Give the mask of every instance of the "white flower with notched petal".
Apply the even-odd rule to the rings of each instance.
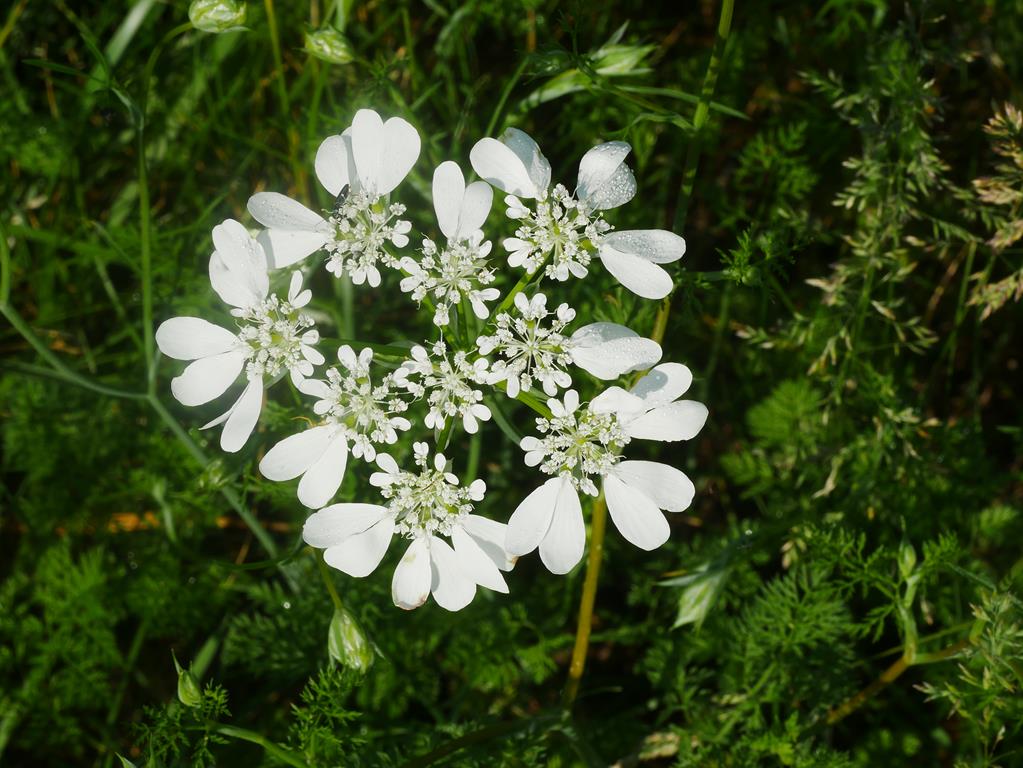
[[[481,228],[491,208],[493,191],[486,182],[478,181],[466,186],[462,172],[457,163],[446,161],[436,168],[433,179],[433,200],[440,228],[447,240],[447,247],[439,248],[432,240],[424,239],[422,260],[403,257],[399,265],[408,274],[400,283],[401,290],[420,302],[430,296],[435,304],[434,324],[443,327],[449,323],[451,306],[457,307],[463,298],[468,299],[475,315],[484,320],[490,316],[485,302],[494,300],[501,295],[497,289],[484,287],[494,281],[494,270],[487,266],[492,243],[485,241]]]
[[[260,472],[270,480],[285,481],[299,477],[298,498],[305,506],[316,509],[326,505],[341,485],[347,464],[348,454],[372,462],[376,456],[376,446],[396,443],[399,431],[409,430],[412,423],[401,414],[409,408],[402,391],[398,391],[393,373],[386,376],[375,386],[370,373],[373,351],[365,348],[357,357],[350,346],[344,344],[337,352],[342,367],[326,370],[327,381],[309,379],[301,384],[301,392],[318,397],[313,411],[323,419],[323,423],[284,439],[269,450],[259,464]]]
[[[490,355],[496,352],[499,357],[489,368],[486,374],[487,383],[507,382],[507,394],[514,399],[522,391],[529,391],[535,381],[539,381],[548,397],[556,395],[559,388],[571,386],[572,380],[565,368],[573,364],[602,380],[610,380],[629,372],[649,368],[660,360],[661,348],[656,342],[640,336],[629,328],[613,323],[593,323],[580,328],[570,335],[564,333],[565,328],[575,317],[575,311],[563,302],[554,312],[547,309],[545,295],[539,292],[529,300],[521,292],[513,299],[518,316],[502,312],[495,319],[495,329],[492,335],[479,337],[476,342],[481,354]]]
[[[324,363],[324,357],[312,347],[320,340],[312,320],[300,310],[311,300],[311,292],[302,289],[301,273],[293,273],[286,302],[269,293],[269,281],[265,252],[238,221],[228,219],[213,229],[214,252],[209,263],[211,285],[224,302],[233,307],[231,314],[238,320],[239,330],[235,333],[196,317],[176,317],[163,322],[157,330],[155,338],[162,353],[174,359],[194,361],[171,384],[172,393],[181,403],[191,406],[202,405],[222,395],[245,369],[247,385],[239,398],[227,412],[205,425],[203,429],[224,423],[220,443],[225,451],[236,452],[245,444],[256,423],[262,407],[263,389],[288,372],[296,386],[313,373],[313,366]]]
[[[378,263],[397,269],[399,260],[386,251],[387,242],[399,248],[408,244],[411,223],[400,219],[406,206],[388,202],[387,197],[407,175],[418,158],[421,140],[415,128],[402,118],[392,117],[385,122],[374,110],[362,109],[357,112],[350,128],[323,141],[316,154],[315,169],[320,183],[337,200],[326,218],[285,195],[271,192],[258,193],[249,198],[248,209],[252,216],[268,229],[261,237],[274,267],[288,266],[323,248],[328,254],[327,269],[338,278],[347,272],[355,284],[367,283],[376,288],[381,280]]]
[[[539,548],[542,561],[553,573],[567,573],[581,560],[585,544],[585,529],[578,491],[599,495],[594,479],[600,478],[611,519],[626,540],[647,551],[665,543],[671,531],[662,511],[679,512],[689,507],[696,489],[683,472],[658,462],[622,460],[622,449],[633,439],[670,441],[689,440],[699,432],[709,415],[706,406],[699,402],[678,399],[690,386],[693,377],[686,366],[667,362],[654,368],[629,392],[617,387],[609,388],[581,410],[576,391],[566,392],[563,402],[548,400],[553,418],[536,420],[543,438],[527,437],[521,441],[526,463],[553,477],[524,499],[510,517],[505,547],[515,557]]]
[[[414,444],[416,472],[402,471],[391,456],[381,453],[376,460],[382,471],[373,474],[369,482],[379,488],[386,504],[336,504],[314,513],[305,523],[302,536],[308,545],[325,549],[324,558],[329,565],[357,578],[368,575],[379,565],[394,534],[411,541],[392,578],[392,597],[395,605],[409,611],[422,605],[432,593],[439,606],[454,612],[471,603],[478,585],[505,594],[508,589],[501,570],[510,570],[514,563],[502,548],[506,525],[472,514],[474,502],[482,501],[487,487],[481,479],[461,488],[456,476],[447,471],[445,456],[438,454],[429,462],[427,443]]]
[[[530,275],[544,263],[547,276],[563,281],[570,276],[585,277],[594,254],[625,288],[644,298],[659,299],[669,294],[672,287],[670,276],[659,264],[676,261],[685,254],[685,241],[677,235],[663,230],[645,230],[614,232],[599,212],[620,206],[632,199],[636,191],[635,178],[624,160],[631,150],[630,144],[619,141],[606,142],[590,149],[582,158],[574,197],[561,183],[550,188],[551,166],[531,137],[518,129],[508,128],[499,141],[488,137],[478,141],[469,154],[473,167],[480,176],[506,193],[507,215],[520,222],[514,237],[506,239],[503,244],[510,253],[509,264],[514,267],[523,266]],[[535,200],[532,209],[523,200]]]
[[[485,381],[486,360],[480,359],[470,364],[466,351],[458,351],[449,359],[445,342],[441,340],[433,344],[429,350],[417,345],[411,349],[412,359],[404,362],[399,370],[395,372],[396,379],[417,398],[425,396],[430,407],[423,423],[430,429],[443,429],[448,418],[461,418],[464,430],[471,435],[478,431],[478,422],[490,420],[492,414],[489,408],[482,404],[483,392],[476,385]]]

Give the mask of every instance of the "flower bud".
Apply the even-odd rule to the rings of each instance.
[[[182,704],[189,707],[197,707],[201,701],[202,695],[199,684],[190,669],[183,668],[172,654],[178,675],[177,695]]]
[[[347,64],[353,61],[354,53],[347,39],[336,29],[332,27],[325,27],[318,30],[305,32],[305,51],[314,57],[334,64]]]
[[[373,663],[373,651],[363,631],[355,618],[344,608],[335,610],[328,632],[328,650],[331,658],[343,666],[349,667],[360,672],[366,672]]]
[[[239,29],[244,23],[246,16],[246,4],[237,0],[193,0],[189,7],[189,18],[193,26],[203,32],[218,34]]]
[[[904,537],[899,547],[898,558],[899,569],[902,578],[908,580],[915,568],[917,557],[915,550],[911,543]]]

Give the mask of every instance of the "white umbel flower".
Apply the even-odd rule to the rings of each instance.
[[[356,458],[371,462],[376,458],[377,446],[395,444],[399,431],[410,430],[411,422],[402,415],[409,408],[392,374],[386,376],[375,386],[370,373],[373,351],[365,348],[357,357],[350,346],[344,345],[337,350],[341,368],[332,368],[326,371],[327,381],[308,379],[300,387],[304,393],[318,397],[313,411],[323,419],[323,423],[280,441],[261,460],[259,467],[263,476],[275,481],[286,481],[299,477],[298,498],[305,506],[316,509],[324,506],[335,495],[343,480],[349,453]]]
[[[521,266],[532,275],[544,262],[546,276],[562,281],[572,276],[585,277],[593,257],[597,256],[612,275],[626,288],[644,298],[659,299],[671,292],[671,277],[659,264],[676,261],[685,254],[685,241],[677,235],[663,230],[613,231],[600,212],[626,204],[636,193],[636,179],[624,160],[631,150],[630,144],[619,141],[606,142],[590,149],[581,159],[575,195],[560,183],[551,188],[551,166],[532,138],[518,129],[508,128],[499,141],[488,137],[478,141],[469,154],[473,167],[481,177],[506,193],[507,216],[520,221],[515,236],[504,241],[511,267]],[[530,208],[523,200],[535,201]]]
[[[239,330],[235,333],[196,317],[176,317],[163,322],[157,330],[155,338],[162,353],[174,359],[194,361],[171,383],[172,394],[183,404],[193,406],[202,405],[222,395],[244,370],[247,384],[241,395],[228,411],[202,428],[224,424],[220,444],[225,451],[236,452],[244,445],[255,426],[262,407],[263,389],[288,372],[296,386],[313,373],[313,366],[324,363],[324,357],[312,347],[320,339],[312,320],[300,310],[311,300],[311,292],[302,289],[301,273],[293,272],[286,301],[270,294],[266,258],[263,248],[238,221],[228,219],[213,229],[214,252],[208,265],[212,287],[224,302],[233,307],[231,314],[238,320]]]
[[[629,328],[613,323],[593,323],[580,328],[570,335],[563,333],[575,317],[575,311],[563,302],[553,312],[547,309],[545,294],[537,293],[530,300],[520,293],[515,295],[514,304],[518,314],[500,313],[495,319],[495,328],[492,334],[477,338],[477,345],[482,355],[495,355],[499,358],[490,365],[486,375],[487,383],[494,384],[505,380],[509,397],[516,398],[521,391],[529,391],[538,380],[547,396],[555,396],[560,388],[571,386],[572,380],[566,369],[573,364],[604,380],[610,380],[629,372],[649,368],[660,360],[661,348],[655,341],[640,336]]]
[[[494,270],[487,265],[492,243],[485,241],[481,228],[491,208],[493,191],[486,182],[478,181],[466,186],[462,172],[457,163],[446,161],[436,168],[433,179],[433,200],[440,228],[448,242],[443,249],[430,239],[423,239],[423,257],[419,260],[404,256],[399,265],[408,275],[400,282],[400,288],[418,302],[430,296],[435,305],[434,324],[443,327],[449,323],[451,307],[456,306],[465,298],[469,301],[476,317],[486,320],[490,312],[485,302],[497,299],[501,295],[497,289],[484,287],[495,281]]]
[[[472,601],[479,586],[507,594],[508,588],[501,571],[510,570],[514,563],[503,549],[506,525],[472,514],[474,503],[483,500],[486,488],[484,481],[476,480],[467,487],[460,486],[457,477],[447,470],[444,454],[436,454],[431,462],[427,443],[414,444],[416,472],[403,471],[387,453],[376,457],[381,471],[373,474],[369,482],[379,488],[385,504],[335,504],[311,515],[304,526],[303,537],[307,544],[323,550],[326,563],[354,577],[366,576],[378,567],[394,534],[411,541],[392,578],[392,598],[396,606],[409,610],[420,607],[431,594],[440,606],[453,612],[462,609]]]
[[[386,250],[387,242],[400,248],[408,244],[411,223],[401,219],[406,207],[399,203],[389,203],[387,197],[407,175],[420,155],[420,138],[415,128],[402,118],[392,117],[385,122],[374,110],[362,109],[357,112],[349,129],[324,140],[317,151],[315,167],[318,180],[337,201],[326,218],[285,195],[272,192],[257,193],[249,199],[248,209],[252,216],[267,228],[262,237],[274,267],[288,266],[321,249],[327,250],[327,270],[338,277],[348,273],[355,284],[367,282],[375,288],[381,282],[378,263],[397,269],[399,261]]]
[[[470,363],[466,351],[457,351],[450,359],[444,341],[440,340],[432,345],[429,351],[425,348],[417,345],[411,349],[412,359],[405,361],[396,374],[399,381],[416,397],[426,397],[430,409],[423,423],[429,428],[442,430],[448,418],[460,418],[465,431],[471,435],[479,430],[478,422],[490,420],[492,414],[489,408],[482,404],[483,392],[476,386],[485,381],[486,360],[482,359]]]
[[[569,390],[562,401],[548,400],[553,418],[536,420],[542,437],[526,437],[521,441],[526,463],[553,477],[524,499],[510,517],[505,547],[511,555],[523,555],[539,547],[542,562],[554,573],[567,573],[581,560],[585,544],[585,529],[578,491],[594,496],[599,493],[595,480],[601,480],[612,522],[627,541],[645,550],[656,549],[666,541],[671,531],[662,511],[679,512],[689,507],[696,491],[691,481],[678,469],[656,462],[623,460],[622,450],[633,439],[672,441],[692,439],[699,432],[709,415],[703,403],[679,399],[693,379],[687,366],[667,362],[654,368],[629,392],[612,386],[580,410],[577,392]]]

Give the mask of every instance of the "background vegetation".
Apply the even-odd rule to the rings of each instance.
[[[738,2],[727,39],[718,37],[718,2],[489,0],[248,2],[247,30],[214,36],[190,28],[184,2],[11,2],[0,17],[0,173],[2,496],[0,582],[0,761],[11,766],[531,765],[892,767],[1023,765],[1023,659],[1020,357],[1023,120],[1014,109],[1023,72],[1023,8],[1009,0]],[[429,169],[446,157],[465,162],[473,141],[513,124],[533,133],[567,182],[585,148],[613,137],[631,141],[641,193],[615,216],[618,227],[678,226],[689,243],[663,330],[666,357],[690,364],[712,419],[694,443],[658,450],[697,481],[697,503],[674,520],[671,542],[648,555],[609,535],[586,677],[572,715],[560,710],[583,568],[560,580],[526,557],[512,574],[510,598],[486,593],[457,615],[429,606],[408,614],[391,606],[386,576],[333,581],[377,656],[367,672],[327,642],[332,602],[299,535],[304,515],[291,490],[258,480],[257,450],[288,430],[286,405],[270,408],[263,439],[228,457],[168,395],[169,366],[147,387],[144,322],[214,308],[205,272],[211,227],[229,215],[247,221],[246,197],[262,187],[318,200],[310,162],[319,140],[346,124],[360,105],[408,117],[424,136],[423,158],[405,187],[414,221],[430,220]],[[330,296],[335,282],[318,272],[315,306],[332,335],[386,342],[423,331],[396,290]],[[513,509],[528,478],[519,451],[491,429],[480,446],[492,516]],[[633,299],[606,275],[573,287],[579,315],[618,320],[652,333],[657,305]],[[352,60],[341,64],[314,57],[328,43],[342,30]],[[709,111],[696,106],[713,53],[719,77]]]

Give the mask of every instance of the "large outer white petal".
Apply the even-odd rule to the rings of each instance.
[[[337,435],[327,446],[324,452],[303,475],[299,483],[297,494],[300,502],[310,508],[316,509],[323,506],[334,496],[343,481],[348,455],[348,445],[343,435]]]
[[[629,144],[619,141],[612,141],[595,146],[584,155],[580,163],[576,194],[579,200],[585,203],[591,210],[602,210],[620,206],[632,199],[636,192],[636,181],[631,171],[624,162],[631,149]]]
[[[268,451],[259,464],[260,472],[267,478],[274,481],[285,481],[293,479],[304,473],[321,457],[334,436],[335,428],[327,425],[313,427],[281,440]]]
[[[561,574],[569,572],[582,558],[585,547],[585,528],[580,500],[576,489],[566,477],[560,487],[552,522],[539,548],[541,560],[552,573]]]
[[[363,189],[371,195],[376,195],[382,168],[384,145],[383,120],[374,110],[360,109],[353,118],[351,129],[353,152],[356,169]]]
[[[669,263],[677,261],[685,254],[686,248],[685,240],[680,236],[665,230],[627,230],[623,231],[615,231],[605,236],[604,242],[621,252],[634,254],[654,263]]]
[[[203,319],[189,316],[169,318],[159,326],[155,334],[155,339],[159,348],[164,355],[179,360],[194,360],[227,352],[240,343],[235,334]]]
[[[323,246],[329,237],[329,226],[323,217],[287,196],[273,192],[262,192],[251,196],[247,206],[251,215],[268,229],[260,233],[257,240],[263,247],[273,268],[280,268],[289,266],[305,258]]]
[[[454,550],[440,538],[433,536],[428,543],[431,563],[431,591],[438,605],[449,611],[457,611],[467,606],[476,594],[476,583],[465,571]]]
[[[382,195],[390,194],[404,179],[418,160],[421,147],[421,142],[418,132],[409,122],[399,117],[392,117],[385,122],[383,127],[384,137],[384,151],[377,183],[376,193]]]
[[[589,324],[576,330],[570,338],[570,348],[574,364],[582,368],[598,378],[608,380],[616,378],[626,373],[651,367],[660,360],[662,352],[660,345],[654,341],[640,336],[629,328],[618,324],[601,322]]]
[[[631,438],[671,442],[691,439],[697,435],[704,425],[708,417],[708,410],[705,404],[696,401],[682,400],[659,406],[626,423],[625,430]]]
[[[359,503],[340,503],[326,507],[310,515],[303,527],[303,540],[310,546],[321,549],[337,545],[349,537],[364,532],[388,515],[387,508],[379,505]]]
[[[505,144],[493,138],[485,137],[477,142],[470,152],[470,161],[473,168],[480,177],[492,185],[510,194],[525,198],[534,199],[546,190],[538,190],[521,158]]]
[[[481,229],[491,209],[493,197],[493,188],[484,181],[475,181],[466,188],[462,199],[456,235],[457,240],[467,239],[475,231]]]
[[[551,175],[551,167],[549,161],[542,153],[537,144],[529,135],[517,128],[510,127],[503,132],[500,139],[519,158],[526,170],[537,192],[541,194],[547,190],[550,185]]]
[[[220,298],[229,306],[240,307],[248,307],[260,302],[260,297],[254,293],[251,287],[236,276],[228,267],[222,256],[218,251],[214,251],[210,259],[208,269],[211,285]]]
[[[695,487],[689,478],[681,471],[671,466],[656,462],[633,460],[626,460],[617,464],[612,472],[627,485],[642,492],[661,509],[672,512],[681,512],[690,506],[695,495]]]
[[[228,219],[213,228],[212,235],[215,248],[227,271],[227,277],[251,296],[249,304],[235,304],[235,306],[249,306],[265,299],[269,289],[269,278],[267,272],[267,260],[263,249],[240,223],[232,219]]]
[[[693,380],[692,374],[689,368],[683,364],[672,362],[666,362],[658,365],[640,379],[632,389],[631,393],[642,399],[647,409],[672,402],[682,396],[689,388]]]
[[[256,425],[262,407],[263,391],[263,386],[261,378],[253,378],[248,383],[240,396],[232,408],[222,430],[220,442],[221,448],[225,451],[231,453],[239,451],[248,439]]]
[[[363,532],[357,533],[346,538],[338,544],[330,547],[324,551],[324,559],[327,564],[354,577],[364,577],[373,572],[384,557],[393,533],[394,525],[393,517],[388,515]]]
[[[462,520],[462,527],[475,541],[489,558],[491,558],[500,570],[509,571],[514,567],[516,558],[508,553],[505,549],[505,543],[507,531],[507,525],[481,516],[469,514]]]
[[[537,548],[549,529],[563,479],[556,477],[548,480],[524,499],[513,512],[509,520],[504,547],[508,553],[515,556],[527,554]]]
[[[459,218],[466,187],[463,174],[458,164],[452,161],[445,161],[435,169],[432,184],[433,202],[440,230],[449,240],[454,238],[458,230]]]
[[[395,570],[392,580],[392,599],[395,605],[406,610],[412,610],[422,605],[430,595],[432,580],[431,559],[427,537],[422,536],[415,539],[406,551]]]
[[[319,146],[315,157],[314,166],[317,177],[321,184],[332,196],[336,197],[346,185],[352,186],[353,176],[353,168],[350,130],[346,130],[344,134],[329,136]]]
[[[605,267],[624,287],[643,298],[654,299],[662,299],[671,292],[673,285],[670,275],[661,267],[639,256],[619,251],[610,245],[602,244],[598,251],[598,256]]]
[[[591,400],[588,407],[593,413],[614,413],[622,419],[628,419],[645,411],[644,401],[632,394],[617,386],[611,386],[600,393]]]
[[[464,530],[462,526],[455,526],[452,530],[451,536],[453,547],[463,571],[479,585],[498,592],[507,593],[508,587],[494,559],[484,551],[472,536]]]
[[[618,530],[627,541],[644,550],[653,550],[665,543],[670,535],[670,528],[666,519],[655,503],[642,492],[632,489],[612,473],[604,479],[604,491],[611,518]]]
[[[184,405],[195,406],[204,404],[222,395],[237,378],[245,362],[245,353],[241,349],[199,359],[187,366],[182,373],[171,381],[171,390],[174,397]]]

